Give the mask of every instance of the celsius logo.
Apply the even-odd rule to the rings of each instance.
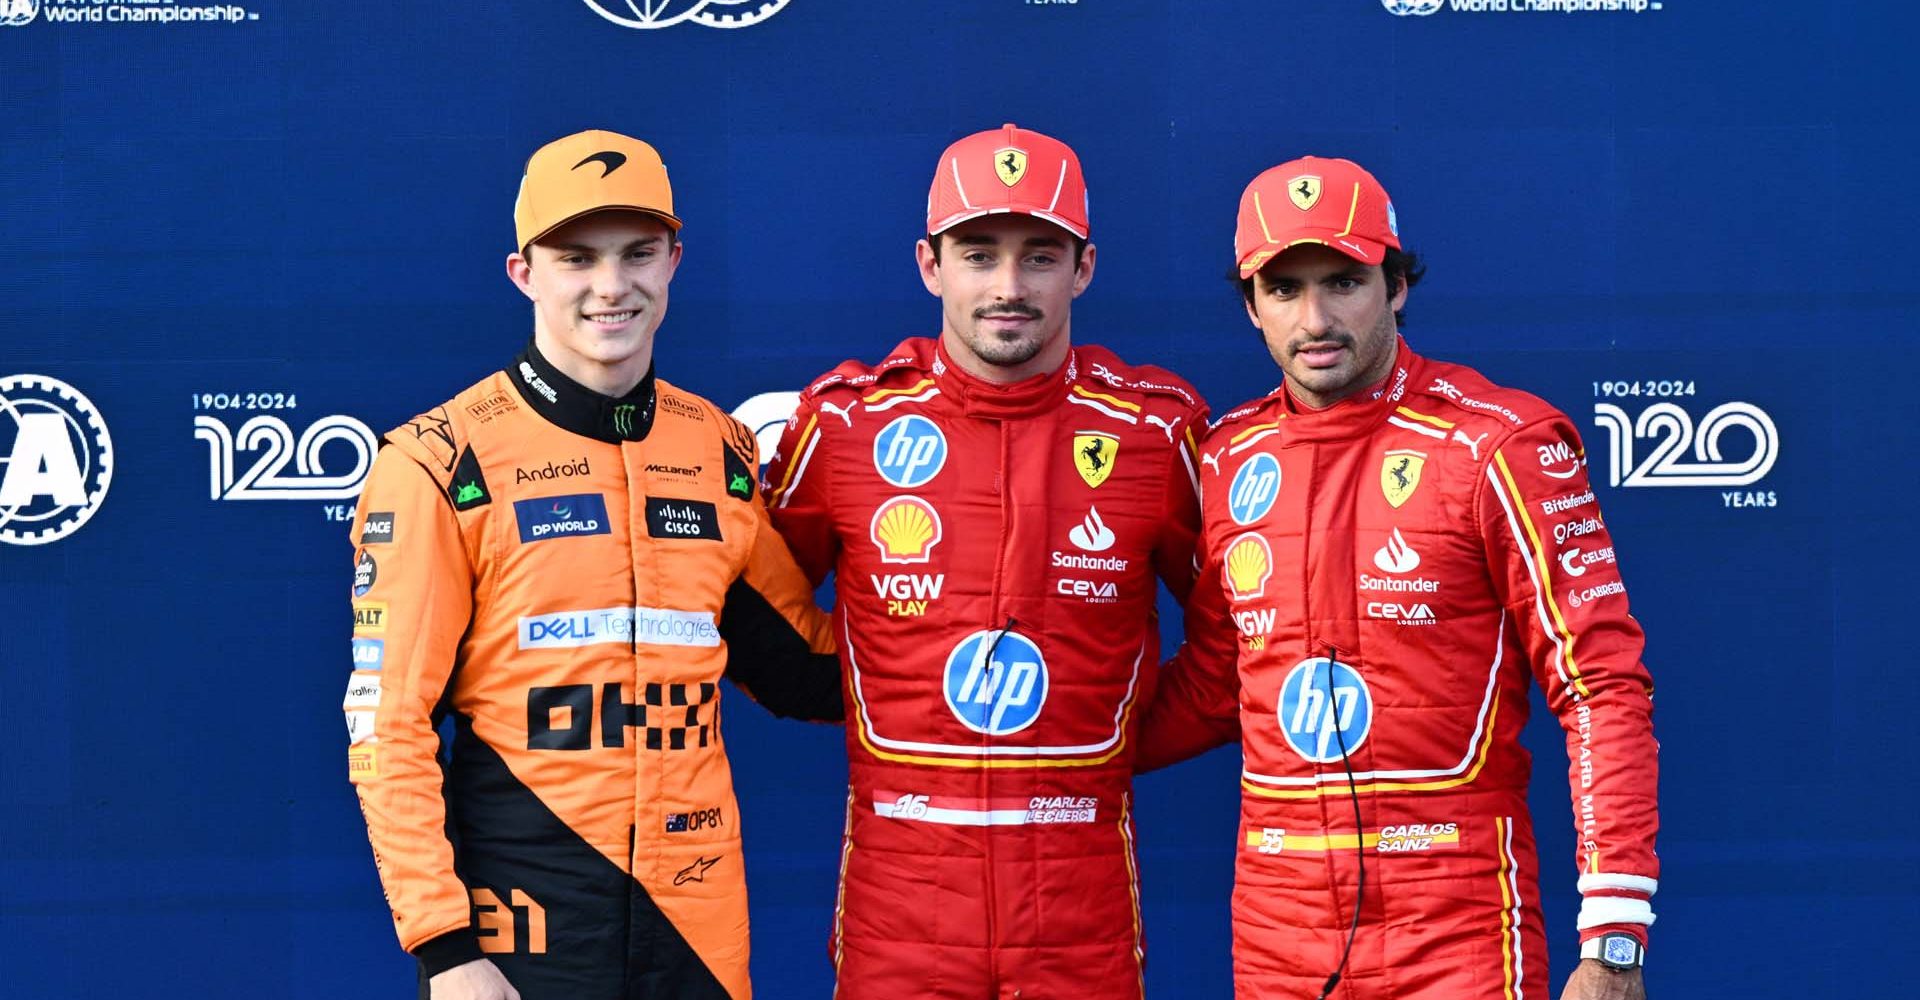
[[[98,509],[108,490],[112,472],[112,446],[107,427],[92,403],[75,388],[47,376],[19,375],[0,378],[0,512],[0,542],[33,546],[55,541],[77,531]]]
[[[954,715],[973,732],[1004,736],[1027,728],[1039,718],[1048,690],[1048,676],[1043,656],[1034,641],[1013,631],[992,629],[973,632],[954,647],[947,660],[944,683],[946,701]]]
[[[1443,0],[1382,0],[1383,5],[1389,12],[1399,16],[1425,16],[1430,15],[1440,10],[1443,5]]]
[[[39,0],[0,0],[0,26],[21,26],[32,22],[38,14],[40,5]]]
[[[1710,409],[1696,424],[1687,411],[1671,401],[1652,404],[1633,419],[1618,405],[1603,402],[1595,405],[1595,422],[1609,433],[1609,485],[1630,487],[1661,486],[1739,487],[1754,483],[1766,476],[1779,457],[1780,441],[1778,430],[1768,414],[1758,406],[1744,402],[1728,402]],[[1739,461],[1725,461],[1720,442],[1725,431],[1736,428],[1752,438],[1751,453]],[[1648,455],[1636,457],[1636,441],[1651,441]]]
[[[776,14],[788,4],[789,0],[585,0],[588,7],[603,18],[624,27],[646,29],[669,27],[687,21],[714,28],[739,28],[752,26]]]
[[[303,500],[348,499],[358,496],[378,447],[378,438],[363,422],[346,415],[328,415],[315,420],[296,438],[290,426],[278,416],[261,414],[250,417],[234,432],[219,418],[205,414],[194,416],[194,436],[209,446],[209,497],[216,500]],[[353,464],[339,474],[327,474],[322,461],[327,444],[339,442],[353,449]],[[256,452],[260,454],[236,473],[236,452]]]

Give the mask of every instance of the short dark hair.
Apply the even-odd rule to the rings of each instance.
[[[1416,253],[1387,247],[1380,265],[1387,285],[1387,297],[1391,298],[1400,285],[1410,289],[1419,283],[1426,273],[1426,268]],[[1229,269],[1227,276],[1229,281],[1237,286],[1245,302],[1251,306],[1254,293],[1254,279],[1250,277],[1241,278],[1237,266]],[[1394,311],[1396,326],[1404,327],[1406,323],[1404,308]]]
[[[1088,240],[1068,233],[1069,239],[1072,246],[1076,269],[1084,260],[1085,251],[1088,245]],[[944,234],[927,234],[925,238],[929,244],[936,263],[940,263],[940,238]]]

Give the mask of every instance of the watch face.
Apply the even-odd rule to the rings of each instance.
[[[1638,951],[1638,944],[1632,937],[1624,935],[1609,935],[1602,940],[1602,961],[1612,966],[1627,967],[1635,965]]]

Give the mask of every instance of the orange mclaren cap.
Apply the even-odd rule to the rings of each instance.
[[[655,215],[675,231],[683,225],[673,213],[672,192],[664,162],[653,147],[642,141],[610,131],[590,130],[570,135],[542,146],[529,158],[515,205],[516,233],[520,252],[525,253],[530,244],[568,222],[594,212],[611,209],[635,210]]]
[[[1001,128],[972,134],[953,143],[942,155],[933,180],[928,200],[927,233],[934,236],[961,222],[989,214],[1022,213],[1053,222],[1084,241],[1088,235],[1088,199],[1078,156],[1066,144],[1043,134],[1007,124]]]
[[[1316,243],[1329,246],[1364,264],[1380,264],[1386,247],[1401,249],[1394,208],[1380,183],[1367,170],[1348,160],[1307,156],[1269,169],[1257,176],[1242,193],[1235,236],[1236,261],[1242,278],[1255,274],[1270,258],[1299,243]]]

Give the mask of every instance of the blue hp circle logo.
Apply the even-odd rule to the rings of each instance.
[[[898,418],[886,425],[876,437],[874,445],[874,460],[877,471],[888,483],[903,489],[917,488],[930,481],[942,468],[948,452],[947,443],[942,430],[928,418],[917,415],[906,415]]]
[[[1039,718],[1049,688],[1047,671],[1042,654],[1033,641],[1015,632],[993,629],[974,632],[959,643],[948,656],[943,684],[946,701],[956,717],[972,731],[994,735],[1006,735],[1024,730]]]
[[[1281,685],[1277,707],[1278,722],[1290,747],[1312,763],[1330,763],[1342,759],[1342,740],[1349,756],[1363,744],[1370,731],[1373,704],[1370,690],[1358,672],[1345,664],[1321,656],[1300,662],[1288,674]]]
[[[1229,510],[1234,522],[1247,526],[1265,516],[1274,506],[1281,480],[1281,468],[1276,458],[1269,453],[1261,452],[1240,466],[1231,483],[1229,491]]]

